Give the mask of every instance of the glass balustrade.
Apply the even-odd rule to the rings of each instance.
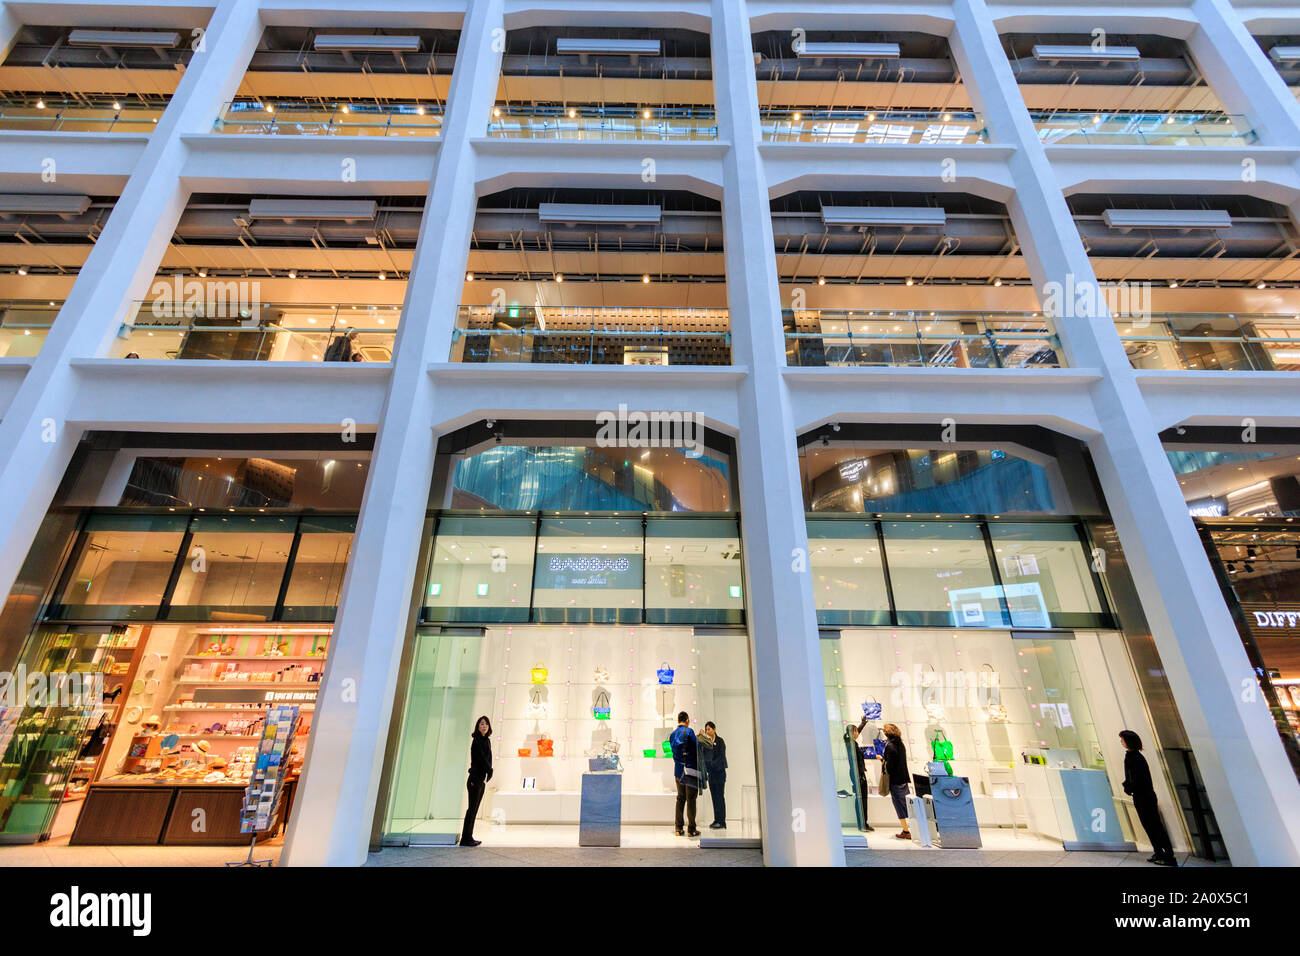
[[[60,308],[62,303],[13,300],[0,301],[0,358],[29,358],[38,354],[45,340],[50,327]]]
[[[414,136],[439,136],[443,119],[441,105],[350,103],[326,104],[249,100],[227,103],[214,125],[215,132],[234,134]]]
[[[955,110],[816,110],[769,109],[760,111],[763,141],[768,142],[865,143],[885,145],[928,144],[935,145],[954,145],[987,142],[989,138],[982,118],[977,112]]]
[[[1148,145],[1171,146],[1236,146],[1254,143],[1257,137],[1244,117],[1224,114],[1189,112],[1030,112],[1041,141],[1046,145]]]
[[[48,103],[41,107],[0,104],[0,130],[19,131],[46,131],[151,134],[163,113],[163,107],[127,107],[119,108],[76,105],[57,105]]]
[[[1057,368],[1066,365],[1056,334],[1049,319],[1024,313],[904,312],[841,310],[785,311],[787,365],[801,367],[867,366],[872,367],[1018,368]]]
[[[498,104],[493,108],[487,131],[488,136],[515,139],[542,139],[584,141],[654,140],[666,141],[716,140],[718,134],[717,118],[712,108],[580,107]]]
[[[461,306],[452,338],[451,362],[609,365],[731,365],[729,314],[726,309],[696,309]]]
[[[1300,316],[1271,314],[1188,313],[1184,314],[1162,314],[1149,319],[1117,320],[1117,328],[1133,368],[1144,370],[1300,371]]]
[[[316,362],[391,362],[400,307],[389,305],[260,304],[246,308],[202,310],[148,302],[137,302],[110,350],[109,357],[116,358]]]

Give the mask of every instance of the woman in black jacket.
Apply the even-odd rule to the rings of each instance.
[[[474,839],[473,834],[475,819],[485,791],[486,783],[492,776],[491,724],[488,716],[481,716],[472,735],[470,752],[471,764],[468,771],[468,806],[459,843],[464,847],[478,847],[481,842]]]
[[[1125,749],[1123,790],[1131,796],[1140,822],[1146,832],[1153,849],[1153,854],[1147,862],[1170,866],[1178,866],[1170,838],[1161,818],[1149,766],[1142,753],[1142,741],[1137,733],[1125,729],[1118,734]]]
[[[901,730],[896,724],[886,723],[882,728],[887,742],[882,757],[884,774],[888,775],[889,793],[902,831],[894,836],[900,839],[912,839],[908,829],[906,800],[910,790],[910,778],[907,768],[905,745],[901,739]]]

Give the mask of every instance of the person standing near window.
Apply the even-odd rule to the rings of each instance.
[[[470,753],[471,764],[468,771],[467,789],[468,793],[468,806],[459,843],[463,847],[478,847],[481,842],[474,839],[473,834],[475,820],[485,792],[486,783],[492,776],[491,726],[489,718],[485,715],[480,717],[472,734]]]
[[[887,741],[882,758],[883,764],[883,773],[887,775],[889,785],[888,792],[902,831],[894,836],[899,839],[912,839],[907,822],[907,810],[906,801],[910,791],[910,776],[907,768],[906,749],[901,737],[901,730],[896,724],[886,723],[882,729]]]
[[[1123,730],[1118,735],[1125,749],[1123,791],[1131,796],[1140,822],[1153,848],[1153,854],[1146,862],[1169,866],[1178,866],[1167,830],[1161,817],[1149,767],[1142,752],[1142,742],[1138,734],[1130,730]]]
[[[674,761],[674,772],[677,789],[675,809],[675,831],[678,836],[687,835],[695,838],[700,835],[696,827],[696,802],[701,781],[698,758],[698,748],[696,735],[690,728],[690,719],[687,712],[683,711],[678,714],[679,725],[670,736],[669,741]],[[683,834],[683,810],[690,828]]]
[[[727,763],[726,756],[726,747],[724,739],[717,735],[715,723],[710,721],[705,724],[704,732],[699,741],[705,784],[711,795],[713,808],[713,821],[710,825],[710,829],[726,829],[725,787]]]

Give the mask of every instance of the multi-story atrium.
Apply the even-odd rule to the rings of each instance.
[[[1276,865],[1300,863],[1300,281],[1300,8],[1210,0],[1098,8],[967,0],[911,5],[703,0],[635,4],[472,0],[367,7],[324,0],[300,8],[221,0],[211,7],[54,1],[4,4],[0,22],[0,653],[6,673],[91,675],[94,695],[0,702],[0,843],[46,847],[265,845],[286,865],[359,865],[380,848],[450,845],[463,833],[468,735],[487,716],[494,773],[475,807],[485,843],[561,848],[612,837],[626,847],[758,848],[769,865],[841,865],[865,848],[948,854],[969,845],[1039,856],[1152,851],[1142,805],[1124,790],[1122,729],[1145,740],[1154,789],[1178,859]],[[674,835],[674,733],[682,709],[730,743],[699,802],[701,834]],[[940,788],[911,797],[912,840],[880,786],[885,724],[898,725],[915,771],[965,779],[960,827]],[[269,735],[283,745],[269,771],[256,744]]]

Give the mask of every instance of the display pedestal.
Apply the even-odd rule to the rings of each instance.
[[[1131,852],[1136,850],[1135,844],[1124,837],[1120,820],[1106,773],[1101,770],[1081,768],[1058,768],[1029,764],[1021,767],[1033,828],[1041,834],[1061,841],[1065,850],[1109,850]]]
[[[929,779],[931,793],[929,797],[936,824],[937,834],[936,844],[944,849],[981,848],[982,843],[969,781],[964,778],[947,775],[932,775]]]
[[[582,776],[582,783],[578,842],[580,846],[606,846],[617,847],[621,845],[622,773],[615,771],[586,772]]]

